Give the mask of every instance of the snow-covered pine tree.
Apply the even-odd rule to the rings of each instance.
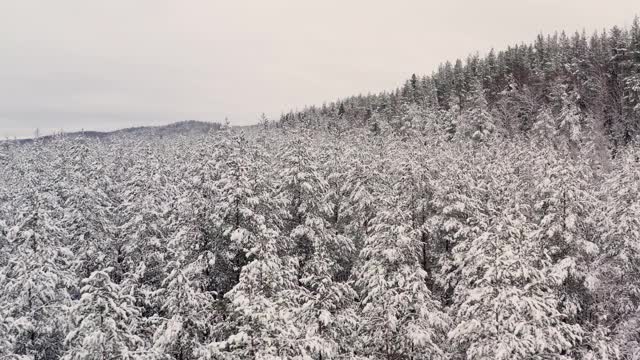
[[[562,313],[567,315],[570,322],[580,324],[587,322],[592,315],[591,296],[587,285],[590,271],[589,265],[599,253],[596,236],[596,226],[591,216],[596,208],[596,201],[592,188],[591,171],[586,164],[579,164],[551,149],[537,154],[541,163],[533,175],[539,180],[530,202],[533,207],[532,222],[536,224],[535,235],[537,243],[545,248],[556,271],[564,277],[564,282],[554,290],[562,294]]]
[[[485,164],[482,159],[486,154],[485,149],[480,149],[477,155],[473,149],[464,145],[454,143],[441,153],[437,162],[440,171],[434,187],[435,192],[431,204],[436,208],[436,212],[427,225],[433,237],[433,247],[431,251],[438,260],[437,273],[435,277],[438,293],[442,302],[445,306],[451,305],[453,291],[460,280],[456,274],[456,265],[454,261],[454,250],[459,251],[468,248],[472,240],[486,229],[486,214],[483,199],[479,194],[478,187],[479,179],[483,176],[482,169]]]
[[[602,237],[599,243],[601,251],[591,267],[589,287],[597,303],[597,314],[592,317],[589,325],[593,327],[592,346],[586,353],[594,358],[600,354],[607,354],[612,358],[619,357],[633,359],[640,356],[640,314],[638,310],[640,305],[640,167],[637,161],[637,149],[631,149],[618,153],[616,165],[611,176],[606,179],[601,190],[605,205],[596,213],[600,226],[598,231]]]
[[[582,120],[580,117],[580,113],[574,101],[571,100],[567,94],[562,97],[562,108],[559,114],[558,125],[558,130],[559,134],[565,137],[571,149],[578,147],[580,141],[581,141],[583,129]]]
[[[459,122],[456,127],[456,135],[462,139],[469,138],[477,142],[486,141],[495,130],[495,121],[492,115],[489,111],[484,89],[482,83],[479,79],[475,79],[471,86],[471,90],[468,95],[468,102],[463,113],[459,119]]]
[[[355,134],[345,134],[337,131],[332,133],[332,137],[325,143],[321,145],[319,150],[320,156],[319,160],[321,176],[327,180],[327,186],[323,201],[327,203],[330,211],[324,216],[336,234],[350,239],[354,246],[352,249],[343,249],[343,253],[338,257],[340,271],[335,275],[338,280],[344,282],[348,280],[353,265],[357,259],[356,240],[350,237],[350,226],[358,215],[351,212],[353,204],[350,194],[351,189],[350,178],[353,172],[358,172],[358,176],[366,176],[360,169],[354,168],[357,156],[355,152],[347,146],[347,139],[353,136],[353,141],[358,141]],[[351,234],[357,236],[359,234]]]
[[[294,331],[295,327],[290,310],[285,306],[286,302],[283,296],[285,292],[295,288],[297,284],[295,269],[281,254],[281,238],[276,230],[270,229],[263,223],[256,230],[253,246],[247,254],[251,262],[243,267],[238,284],[224,296],[230,301],[230,313],[229,318],[235,329],[234,333],[226,339],[208,346],[206,354],[212,358],[221,352],[227,352],[232,359],[254,358],[259,359],[275,358],[294,353],[297,349],[293,341],[297,336]]]
[[[256,206],[260,203],[255,193],[256,182],[251,159],[251,153],[248,142],[242,135],[229,134],[229,148],[219,167],[220,178],[214,183],[216,198],[213,204],[214,210],[211,216],[212,226],[211,230],[215,238],[213,246],[213,270],[216,274],[214,288],[220,300],[238,281],[241,269],[247,262],[246,253],[251,247],[252,236],[236,236],[245,232],[252,234],[256,226]]]
[[[109,274],[113,269],[107,268],[103,270],[95,271],[87,278],[82,281],[81,297],[72,309],[74,327],[65,338],[66,350],[61,359],[77,360],[96,359],[138,359],[145,353],[144,340],[137,336],[140,314],[138,309],[134,304],[135,299],[131,296],[123,293],[123,288],[112,281]]]
[[[532,230],[526,227],[526,218],[517,212],[519,208],[515,204],[515,214],[493,212],[493,224],[489,230],[476,238],[464,253],[458,253],[456,259],[459,264],[462,282],[457,285],[453,309],[456,326],[449,334],[454,349],[464,353],[466,359],[497,359],[563,358],[581,338],[583,330],[577,325],[567,324],[558,310],[560,299],[553,295],[552,287],[561,281],[560,277],[555,277],[544,252],[529,236]]]
[[[77,279],[83,279],[99,268],[100,264],[94,256],[98,252],[110,246],[112,237],[115,232],[114,225],[114,199],[107,195],[105,183],[109,182],[110,176],[105,172],[98,170],[104,168],[107,154],[103,154],[102,160],[94,154],[98,146],[91,146],[83,140],[71,141],[60,141],[61,151],[60,161],[57,165],[62,169],[57,182],[64,209],[63,226],[69,232],[68,245],[76,255],[73,266]]]
[[[218,160],[228,153],[230,145],[227,133],[222,135],[206,134],[195,143],[173,144],[169,154],[164,153],[165,161],[171,160],[172,171],[165,172],[162,177],[154,176],[154,198],[144,198],[149,206],[140,212],[149,214],[148,218],[153,226],[141,234],[148,237],[155,246],[148,250],[153,254],[157,254],[154,272],[142,267],[142,276],[136,280],[155,285],[142,294],[146,308],[146,337],[150,339],[152,356],[156,358],[180,358],[185,360],[199,358],[200,353],[206,344],[224,335],[220,319],[223,314],[216,298],[215,248],[216,244],[215,231],[212,221],[213,205],[218,201],[216,183],[220,177]],[[215,148],[217,141],[222,146]],[[158,204],[154,199],[163,201]]]
[[[196,359],[209,339],[212,332],[215,311],[213,307],[214,299],[211,293],[202,290],[187,272],[192,269],[171,262],[166,268],[173,269],[163,281],[159,296],[162,300],[159,325],[153,337],[153,344],[150,352],[155,359],[178,359],[183,360]],[[181,257],[174,262],[185,261]]]
[[[360,295],[361,317],[359,335],[363,355],[375,359],[427,357],[432,359],[445,358],[443,342],[448,325],[448,318],[443,312],[439,301],[435,300],[427,285],[427,274],[421,265],[419,253],[420,245],[420,233],[411,228],[411,212],[402,206],[403,183],[397,181],[387,184],[387,192],[384,199],[384,208],[378,211],[370,226],[371,229],[360,255],[360,264],[355,275],[355,287]]]
[[[75,286],[71,265],[73,255],[66,245],[68,234],[62,223],[62,211],[59,198],[55,191],[54,182],[56,171],[51,168],[53,153],[35,144],[30,155],[35,156],[21,164],[22,185],[13,198],[13,208],[15,213],[3,236],[6,241],[3,250],[7,256],[0,266],[0,315],[3,319],[2,324],[5,349],[10,357],[29,357],[37,359],[54,358],[60,356],[63,346],[64,335],[67,328],[66,315],[70,299],[69,291]]]
[[[283,230],[290,240],[299,262],[299,273],[301,274],[306,264],[311,258],[313,254],[313,239],[308,235],[313,235],[312,228],[306,225],[307,219],[311,219],[310,225],[316,224],[313,220],[321,218],[332,210],[329,204],[325,203],[323,197],[327,187],[327,182],[321,175],[318,164],[311,154],[312,140],[308,133],[295,131],[291,133],[291,138],[286,140],[279,152],[278,176],[279,180],[278,190],[281,200],[286,206],[288,214]]]
[[[375,141],[380,147],[373,145],[374,141],[367,139],[361,135],[352,140],[359,145],[347,149],[349,155],[345,156],[351,160],[341,188],[348,198],[342,212],[342,218],[349,221],[344,227],[344,232],[352,241],[357,251],[361,250],[368,231],[370,222],[376,214],[377,199],[380,190],[378,184],[382,175],[380,166],[384,150],[384,141]]]
[[[341,266],[334,259],[339,258],[336,253],[340,243],[349,241],[344,238],[337,241],[331,238],[339,236],[332,233],[331,229],[324,228],[327,223],[323,219],[307,220],[305,226],[311,228],[311,232],[307,229],[306,235],[313,239],[313,255],[304,268],[302,276],[299,280],[301,286],[290,291],[294,306],[294,316],[301,334],[300,345],[300,352],[303,357],[308,356],[319,359],[348,358],[353,352],[350,340],[353,336],[357,321],[354,305],[354,301],[357,295],[349,283],[336,279]]]
[[[299,266],[298,271],[299,286],[287,292],[290,307],[295,317],[304,320],[299,323],[299,355],[324,358],[344,355],[349,349],[345,335],[350,333],[348,329],[355,323],[352,305],[355,294],[348,283],[339,280],[337,276],[343,269],[341,265],[346,264],[354,247],[350,239],[340,234],[329,220],[334,209],[326,200],[327,182],[321,175],[317,161],[317,156],[309,150],[316,150],[307,134],[294,134],[292,142],[286,144],[280,156],[282,169],[280,175],[282,183],[281,194],[290,208],[289,229],[289,237],[294,244]]]
[[[551,111],[547,106],[543,106],[536,115],[536,117],[531,131],[532,131],[536,142],[546,144],[555,144],[558,140],[555,136],[558,130],[557,131],[558,124],[557,126],[556,120]]]

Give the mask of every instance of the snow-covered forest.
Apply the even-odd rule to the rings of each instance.
[[[628,144],[640,134],[640,21],[637,16],[629,29],[617,27],[588,36],[584,31],[568,35],[564,32],[538,36],[533,43],[515,45],[501,51],[490,50],[486,56],[470,55],[465,61],[445,62],[430,76],[413,76],[396,90],[379,94],[360,95],[282,115],[280,123],[285,125],[314,127],[330,125],[338,119],[348,121],[351,126],[368,127],[376,135],[383,124],[398,132],[406,132],[414,126],[414,118],[430,118],[452,134],[468,132],[475,137],[483,137],[490,132],[499,132],[503,136],[529,135],[535,132],[558,131],[570,135],[575,143],[581,137],[580,128],[590,128],[607,137],[608,145],[614,156],[617,148]],[[493,116],[486,117],[485,109]]]
[[[56,138],[23,143],[3,142],[0,150],[0,359],[640,359],[640,146],[637,141],[640,87],[640,31],[637,20],[630,30],[615,29],[592,38],[540,37],[538,43],[444,67],[432,76],[412,79],[398,92],[349,99],[284,115],[281,120],[244,131],[227,127],[204,134],[95,138]]]

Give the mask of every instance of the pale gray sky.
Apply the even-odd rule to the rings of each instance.
[[[37,127],[45,134],[54,130],[109,129],[138,125],[164,124],[187,119],[222,121],[227,115],[233,124],[253,124],[262,111],[276,118],[281,112],[359,93],[376,92],[395,88],[414,72],[421,74],[430,73],[442,61],[534,39],[539,32],[586,30],[590,32],[615,25],[628,26],[639,9],[637,0],[465,0],[394,0],[252,0],[0,0],[0,136],[31,136]]]

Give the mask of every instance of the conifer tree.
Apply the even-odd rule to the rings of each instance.
[[[0,312],[5,322],[4,326],[7,337],[3,340],[9,343],[9,353],[13,356],[23,356],[41,359],[59,356],[63,348],[64,333],[67,327],[65,317],[71,298],[69,293],[74,285],[71,264],[73,255],[63,242],[67,235],[65,229],[60,226],[60,215],[56,197],[45,190],[44,185],[50,180],[40,177],[43,185],[29,190],[25,197],[17,198],[23,204],[15,210],[19,212],[15,225],[11,227],[6,235],[8,242],[7,251],[9,259],[0,269],[0,287],[4,290],[0,294]]]
[[[448,334],[455,348],[465,353],[467,359],[527,359],[533,357],[557,357],[569,351],[581,339],[582,331],[579,326],[566,324],[558,310],[560,302],[557,297],[549,296],[552,287],[561,281],[555,278],[541,248],[527,237],[531,230],[522,227],[526,223],[522,215],[496,213],[493,227],[473,241],[469,249],[462,253],[458,253],[462,282],[457,285],[454,307],[456,327]]]
[[[447,316],[442,312],[440,303],[434,299],[426,284],[427,274],[421,265],[418,254],[419,244],[419,235],[408,226],[410,222],[410,214],[398,206],[400,187],[390,188],[392,196],[384,210],[379,210],[371,225],[371,232],[365,241],[365,246],[361,252],[361,263],[356,274],[355,286],[360,294],[361,322],[360,339],[364,354],[370,358],[385,358],[425,356],[431,358],[444,358],[443,340],[448,324]]]
[[[111,281],[109,274],[113,269],[109,268],[93,272],[89,277],[83,280],[82,295],[74,307],[73,312],[73,323],[75,327],[66,337],[65,342],[68,347],[62,359],[131,359],[140,357],[144,352],[144,340],[135,335],[140,315],[134,304],[135,299],[127,294],[123,294],[120,286]]]

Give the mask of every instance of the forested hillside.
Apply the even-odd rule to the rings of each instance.
[[[340,120],[348,122],[350,126],[367,127],[377,134],[382,126],[387,126],[396,132],[405,133],[414,131],[426,122],[446,129],[453,135],[483,138],[492,133],[501,136],[528,136],[535,132],[561,133],[568,136],[576,145],[592,136],[594,131],[605,135],[612,152],[634,140],[640,133],[640,22],[636,16],[630,29],[615,28],[588,36],[584,31],[568,35],[564,32],[547,35],[539,35],[533,43],[517,45],[498,52],[491,50],[486,56],[472,55],[465,60],[444,63],[430,76],[412,76],[401,88],[388,93],[352,97],[319,107],[313,106],[302,111],[283,114],[279,123],[290,126],[324,127]]]
[[[0,143],[0,359],[472,359],[640,359],[640,147],[638,142],[640,38],[637,20],[630,30],[615,29],[588,40],[584,35],[540,37],[533,46],[520,46],[483,58],[443,65],[432,77],[414,78],[396,93],[354,98],[284,116],[277,122],[244,131],[223,126],[219,131],[159,136],[123,134],[106,138],[58,138],[22,143]]]

